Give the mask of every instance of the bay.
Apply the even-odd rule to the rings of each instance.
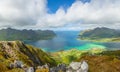
[[[55,32],[57,36],[50,40],[45,40],[31,41],[25,41],[26,44],[30,44],[39,48],[41,48],[45,51],[50,52],[54,52],[62,50],[79,49],[77,50],[88,50],[92,48],[104,48],[108,50],[120,50],[120,42],[95,42],[85,41],[79,40],[77,39],[78,35],[80,32],[81,31],[55,31]]]

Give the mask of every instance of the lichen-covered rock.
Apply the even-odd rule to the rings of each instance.
[[[81,62],[72,62],[71,64],[70,62],[70,67],[75,70],[78,70],[81,66]]]
[[[22,61],[16,60],[14,62],[14,66],[17,68],[22,68],[23,65]]]
[[[54,67],[50,68],[50,72],[66,72],[66,65],[64,64],[60,64],[56,67]]]
[[[33,67],[29,67],[25,72],[34,72],[35,71]]]
[[[12,69],[14,68],[14,63],[10,63],[9,68]]]
[[[24,66],[23,62],[19,60],[15,60],[12,64],[11,62],[9,66],[10,69],[17,68],[22,68]]]
[[[87,62],[85,61],[83,61],[81,65],[81,69],[80,67],[81,71],[82,72],[87,72],[89,67],[88,66]]]
[[[87,62],[83,61],[81,62],[72,62],[67,69],[67,71],[65,72],[88,72],[88,66]]]
[[[49,72],[49,65],[48,64],[44,64],[46,65],[38,66],[37,67],[36,71],[39,72]]]

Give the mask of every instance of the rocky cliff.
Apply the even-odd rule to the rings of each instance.
[[[10,67],[14,65],[15,64],[11,64],[14,63],[18,65],[16,66],[21,66],[22,63],[25,65],[23,66],[32,67],[30,66],[35,67],[41,65],[48,64],[52,66],[56,65],[56,63],[54,59],[53,59],[46,53],[40,49],[34,47],[29,45],[25,45],[23,42],[19,41],[0,41],[0,68],[1,66],[0,71],[4,71],[2,72],[9,70]]]

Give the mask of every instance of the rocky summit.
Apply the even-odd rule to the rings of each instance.
[[[36,48],[34,47],[29,45],[25,45],[23,42],[19,41],[0,41],[0,71],[6,72],[7,71],[12,72],[16,72],[20,71],[25,70],[29,72],[28,68],[29,70],[29,67],[33,67],[34,68],[40,65],[49,64],[51,65],[49,66],[55,66],[56,64],[55,60],[51,58],[48,54],[41,50],[42,49]],[[26,69],[27,67],[28,69]],[[24,69],[21,69],[22,68]]]

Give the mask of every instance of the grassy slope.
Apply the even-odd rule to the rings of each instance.
[[[96,39],[90,38],[78,38],[78,39],[87,41],[100,42],[120,42],[120,38],[100,38]]]
[[[119,30],[111,29],[103,27],[99,28],[97,28],[89,30],[85,30],[81,32],[80,33],[78,39],[83,40],[91,41],[98,42],[120,42],[120,31]]]
[[[84,60],[88,62],[89,66],[89,72],[120,72],[120,51],[119,50],[117,51],[105,51],[97,55],[91,55],[87,54],[79,58],[77,61],[81,61]]]
[[[9,42],[3,41],[5,42],[0,42],[0,71],[4,71],[2,72],[6,71],[10,71],[9,70],[8,68],[10,63],[13,63],[14,60],[17,59],[21,61],[27,66],[30,67],[28,66],[33,66],[44,65],[42,64],[48,63],[52,66],[56,65],[56,64],[55,60],[51,58],[48,54],[42,51],[42,50],[29,45],[26,45],[19,41],[13,41]],[[12,53],[8,53],[10,52],[3,51],[3,47],[5,50],[10,49],[10,51],[14,52]],[[14,69],[17,70],[21,70],[19,69]],[[12,71],[10,72],[14,72],[16,71]]]
[[[95,48],[97,49],[94,48],[94,49],[84,51],[82,50],[73,49],[66,51],[62,51],[51,53],[52,57],[57,61],[59,62],[57,63],[63,63],[68,64],[75,60],[76,60],[80,57],[85,54],[96,54],[100,53],[106,49]]]
[[[66,51],[64,51],[56,52],[51,55],[58,61],[60,62],[58,63],[64,63],[68,64],[73,61],[77,61],[79,62],[85,60],[89,65],[89,72],[120,72],[120,50],[114,51],[110,51],[98,50],[100,49],[96,50],[97,49],[88,51],[82,51],[74,49]]]

